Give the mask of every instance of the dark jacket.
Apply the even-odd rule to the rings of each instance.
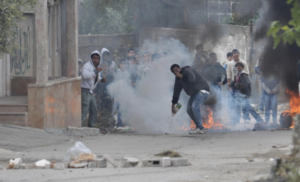
[[[225,75],[225,78],[222,84],[226,84],[227,82],[226,71],[224,67],[219,63],[217,62],[215,65],[209,64],[206,65],[203,69],[201,74],[204,76],[207,81],[214,85],[216,85],[220,82],[222,81],[222,76]]]
[[[184,76],[183,77],[182,79],[176,77],[175,82],[174,88],[173,97],[172,103],[175,104],[177,103],[180,95],[181,90],[184,89],[187,95],[191,96],[197,93],[201,90],[204,90],[209,91],[209,86],[207,82],[202,75],[195,70],[191,68],[188,66],[182,68],[181,69],[180,73]]]
[[[237,78],[239,74],[236,76],[234,80],[231,84],[231,86],[234,90],[234,92],[238,90],[242,94],[247,95],[245,96],[250,97],[251,95],[251,84],[249,79],[248,74],[243,71],[242,70],[241,76],[240,76],[238,81],[237,82]]]
[[[192,67],[194,69],[200,73],[201,73],[202,70],[207,63],[208,65],[209,59],[204,53],[203,57],[200,57],[199,54],[196,54],[195,57]]]

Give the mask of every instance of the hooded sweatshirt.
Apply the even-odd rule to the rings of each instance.
[[[107,48],[103,48],[101,51],[101,57],[102,59],[100,61],[100,67],[104,61],[103,53],[104,54],[106,52],[110,53],[109,54],[109,58],[108,62],[109,66],[108,64],[109,71],[109,73],[112,68],[114,71],[112,74],[116,74],[117,72],[117,68],[116,64],[112,59],[111,53],[110,52]]]
[[[182,67],[180,73],[181,75],[182,73],[183,77],[182,79],[176,77],[175,81],[173,97],[172,103],[175,104],[177,103],[180,95],[181,90],[184,89],[187,95],[191,96],[203,90],[209,92],[209,86],[207,82],[201,74],[196,71],[196,70],[191,68],[188,66],[184,67]]]
[[[91,58],[93,54],[97,54],[100,56],[100,60],[102,60],[99,51],[96,50],[91,53],[90,60],[83,65],[82,70],[82,75],[81,88],[88,89],[90,90],[90,93],[93,93],[93,91],[96,87],[98,83],[101,79],[101,76],[99,72],[97,78],[97,70],[93,63]],[[97,66],[100,67],[100,64]]]

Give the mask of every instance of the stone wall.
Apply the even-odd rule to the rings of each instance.
[[[79,35],[78,39],[79,45],[79,58],[84,62],[88,61],[90,58],[90,54],[95,50],[99,50],[99,53],[100,52],[102,48],[107,48],[111,52],[113,56],[115,61],[117,62],[122,58],[124,58],[127,52],[130,48],[137,48],[138,46],[138,36],[135,34],[115,34],[109,35],[101,34],[99,35]]]

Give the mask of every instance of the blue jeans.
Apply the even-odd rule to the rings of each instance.
[[[259,109],[260,111],[264,111],[265,103],[264,88],[263,90],[262,84],[263,84],[261,80],[261,84],[260,89],[261,87],[260,94],[260,98]]]
[[[270,94],[264,93],[263,96],[264,94],[265,108],[265,121],[268,123],[270,120],[270,111],[272,108],[272,114],[273,122],[277,122],[277,115],[278,99],[278,95],[276,94]]]
[[[198,92],[190,97],[187,108],[187,112],[188,114],[194,122],[197,128],[201,129],[202,130],[204,128],[202,122],[202,118],[200,110],[200,108],[204,103],[206,99],[208,96],[209,95],[201,92]]]
[[[238,91],[234,91],[233,93],[232,89],[230,92],[229,90],[229,96],[228,94],[229,100],[229,108],[233,107],[232,106],[232,105],[236,105],[235,102],[236,104],[235,99],[236,101],[235,97],[236,93],[235,95],[236,92],[241,93]],[[248,109],[247,109],[244,107],[242,107],[243,117],[244,120],[250,120],[249,113]],[[235,116],[234,116],[230,119],[233,120],[235,119]]]
[[[236,91],[234,95],[235,110],[234,119],[234,124],[240,123],[239,122],[240,117],[241,113],[241,110],[242,108],[246,110],[254,117],[257,122],[263,122],[263,119],[261,117],[254,109],[250,104],[249,100],[246,96],[242,94],[238,91]]]

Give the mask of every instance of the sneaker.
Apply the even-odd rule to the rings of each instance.
[[[198,128],[196,128],[196,129],[189,132],[189,134],[203,134],[207,132],[207,131],[204,127],[202,130]]]

